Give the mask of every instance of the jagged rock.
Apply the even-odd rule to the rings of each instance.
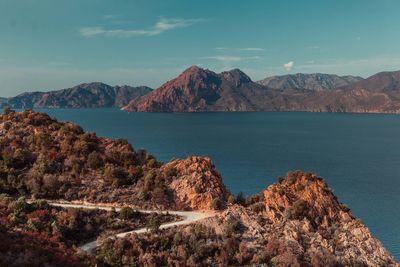
[[[161,172],[175,172],[175,177],[169,185],[170,188],[174,191],[177,205],[185,209],[202,210],[207,210],[212,209],[212,201],[218,199],[222,202],[223,206],[230,194],[223,183],[221,176],[216,170],[210,159],[205,157],[190,157],[184,160],[174,160],[161,167]]]

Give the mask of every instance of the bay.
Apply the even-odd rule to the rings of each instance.
[[[87,131],[96,132],[98,136],[128,139],[135,149],[144,148],[164,163],[172,158],[182,158],[192,155],[210,156],[223,178],[225,183],[232,193],[242,192],[247,195],[259,192],[290,170],[301,170],[313,172],[326,180],[341,202],[345,203],[369,228],[372,232],[396,258],[400,259],[400,115],[311,113],[291,112],[232,113],[129,113],[115,109],[48,109],[41,110],[60,120],[74,122],[80,125]]]

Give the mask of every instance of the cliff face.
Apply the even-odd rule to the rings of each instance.
[[[1,105],[6,105],[12,108],[86,108],[109,107],[120,107],[127,104],[130,100],[148,93],[152,90],[151,89],[143,86],[139,87],[121,86],[113,87],[103,83],[93,82],[95,83],[86,83],[70,88],[56,91],[24,93],[15,97],[10,98]]]

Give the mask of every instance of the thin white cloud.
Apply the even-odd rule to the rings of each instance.
[[[239,56],[226,56],[221,55],[217,56],[214,56],[206,57],[207,59],[211,59],[226,63],[233,62],[238,62],[242,60],[243,59]]]
[[[320,46],[314,45],[315,46],[310,46],[307,48],[312,49],[320,49]]]
[[[264,51],[265,49],[257,47],[248,47],[244,48],[239,48],[240,51]]]
[[[171,18],[169,19],[165,18],[161,18],[156,22],[154,26],[148,29],[106,29],[103,27],[84,27],[79,30],[80,34],[84,37],[88,38],[97,36],[116,37],[125,37],[125,38],[137,36],[153,36],[158,35],[164,32],[179,28],[188,27],[202,20],[200,19],[193,19]]]
[[[66,66],[71,65],[67,62],[48,62],[48,65],[53,66]]]
[[[207,59],[210,59],[215,60],[221,62],[225,64],[236,62],[252,60],[257,60],[261,58],[258,56],[245,57],[239,56],[221,55],[217,55],[215,56],[204,57]]]
[[[290,71],[294,66],[294,62],[293,61],[289,61],[289,62],[284,64],[283,67],[288,71]]]
[[[106,20],[111,20],[116,18],[120,16],[119,15],[111,14],[107,14],[103,16],[103,19]]]
[[[215,50],[224,50],[241,51],[249,51],[258,52],[265,51],[265,49],[264,48],[256,47],[250,47],[238,48],[222,47],[215,47]]]

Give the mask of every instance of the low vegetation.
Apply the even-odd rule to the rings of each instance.
[[[134,203],[138,205],[173,205],[173,193],[167,186],[173,177],[160,172],[159,168],[161,164],[152,156],[144,150],[134,151],[130,144],[125,140],[117,140],[113,141],[98,137],[93,133],[85,133],[80,126],[69,123],[61,123],[51,118],[47,114],[34,112],[30,109],[23,112],[15,112],[9,109],[5,109],[4,114],[0,116],[0,191],[15,196],[22,195],[35,198],[58,199],[72,200],[85,198],[93,202],[123,202]]]
[[[132,235],[124,239],[113,240],[109,240],[101,246],[97,253],[97,261],[102,266],[242,266],[267,263],[269,259],[265,253],[248,247],[245,240],[241,240],[241,235],[235,232],[228,236],[224,235],[216,234],[213,228],[205,226],[201,224],[197,224],[183,228],[165,230],[158,234]],[[230,221],[227,226],[231,231],[238,226]]]

